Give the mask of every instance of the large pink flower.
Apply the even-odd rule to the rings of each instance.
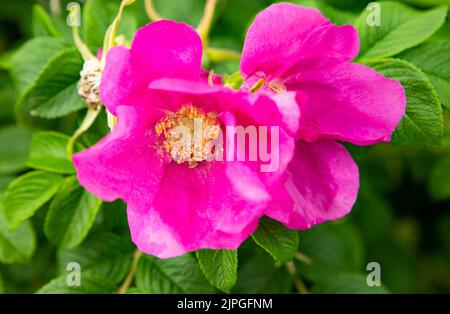
[[[350,25],[340,27],[333,24],[317,10],[286,3],[275,4],[258,14],[248,31],[244,45],[241,62],[241,72],[244,78],[243,91],[256,90],[269,95],[294,93],[300,110],[299,127],[296,136],[297,144],[294,158],[288,167],[285,185],[281,187],[267,212],[269,216],[282,222],[290,228],[304,229],[325,221],[342,217],[350,211],[356,199],[359,186],[358,168],[347,151],[338,141],[346,141],[360,146],[389,141],[394,130],[404,113],[406,101],[404,90],[399,82],[386,78],[366,66],[350,62],[359,52],[358,32]]]
[[[293,96],[288,93],[277,98],[284,109],[292,112],[294,122],[283,118],[275,101],[267,96],[236,92],[218,85],[210,86],[205,80],[201,69],[202,47],[200,38],[192,28],[184,24],[168,21],[159,21],[143,27],[136,33],[131,49],[116,47],[109,51],[100,89],[101,98],[108,110],[117,116],[117,123],[111,133],[94,146],[73,156],[78,178],[84,187],[103,200],[110,201],[120,198],[126,202],[130,229],[133,241],[144,252],[164,258],[180,255],[186,252],[203,248],[222,249],[234,249],[254,231],[269,202],[274,198],[273,191],[294,153],[295,142],[289,134],[295,133],[298,113]],[[201,159],[194,162],[187,162],[184,147],[176,147],[170,133],[176,125],[191,128],[194,117],[215,132],[228,126],[239,125],[245,127],[251,125],[275,126],[280,128],[279,168],[271,173],[260,172],[261,160],[251,161],[209,161]],[[215,138],[209,133],[201,138],[207,142]],[[242,152],[235,147],[236,154]]]

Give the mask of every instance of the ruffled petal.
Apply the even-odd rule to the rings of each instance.
[[[202,71],[201,67],[202,53],[202,43],[200,38],[196,31],[190,26],[186,24],[167,20],[162,20],[148,24],[137,31],[132,44],[131,53],[131,64],[134,71],[138,72],[145,84],[141,87],[147,88],[149,82],[155,79],[164,77],[196,80],[200,79]]]
[[[112,201],[119,198],[123,199],[127,202],[137,202],[150,205],[159,187],[161,178],[163,174],[165,162],[156,151],[155,142],[157,136],[153,128],[154,122],[162,115],[158,112],[141,111],[129,106],[117,106],[118,120],[112,132],[95,145],[83,151],[73,155],[73,160],[80,184],[95,195],[105,201]]]
[[[126,103],[129,94],[132,88],[133,74],[130,64],[130,51],[128,48],[121,46],[117,46],[110,49],[107,55],[104,69],[102,74],[102,78],[99,91],[101,100],[105,106],[110,112],[115,113],[117,107]]]
[[[349,213],[357,197],[359,186],[359,174],[357,166],[350,155],[342,145],[334,141],[326,140],[313,143],[298,142],[294,157],[289,165],[286,175],[284,185],[280,186],[278,190],[273,193],[274,197],[265,214],[283,223],[289,228],[296,229],[307,229],[316,224],[340,218]]]
[[[300,56],[300,48],[303,42],[314,29],[330,24],[329,20],[324,17],[320,12],[314,9],[301,7],[297,5],[285,3],[281,3],[272,5],[258,14],[248,30],[244,44],[240,66],[245,78],[258,71],[262,71],[271,78],[277,78],[277,71],[295,63]]]
[[[217,249],[236,249],[239,245],[256,227],[257,221],[262,215],[269,197],[262,184],[253,173],[240,173],[241,180],[238,186],[234,185],[229,179],[230,175],[236,175],[227,171],[226,163],[212,162],[210,163],[201,163],[192,169],[184,165],[173,163],[167,165],[159,190],[151,206],[145,209],[141,208],[141,204],[129,203],[128,216],[133,240],[139,248],[145,252],[162,257],[172,257],[186,252],[204,248]]]
[[[351,64],[341,64],[321,70],[304,71],[288,80],[286,84],[289,90],[298,90],[307,95],[306,101],[303,99],[298,102],[300,106],[300,122],[298,138],[304,141],[311,142],[326,138],[350,142],[357,145],[369,145],[379,142],[389,142],[392,134],[405,112],[406,102],[405,92],[401,84],[397,81],[387,78],[368,67],[360,64],[353,63]]]
[[[108,53],[100,87],[100,97],[110,112],[116,115],[116,108],[120,105],[147,106],[152,104],[141,99],[148,99],[148,86],[151,81],[162,78],[177,78],[191,80],[200,80],[202,72],[201,66],[202,52],[202,46],[201,39],[193,28],[185,24],[166,20],[148,24],[137,31],[130,49],[119,47],[112,48]]]

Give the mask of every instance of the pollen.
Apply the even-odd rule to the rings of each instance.
[[[214,152],[214,142],[219,136],[221,129],[215,113],[206,113],[200,109],[192,105],[184,105],[177,112],[166,114],[155,126],[155,130],[157,134],[161,139],[160,145],[162,153],[167,153],[171,159],[179,164],[185,163],[191,168],[197,167],[198,163],[207,160]]]

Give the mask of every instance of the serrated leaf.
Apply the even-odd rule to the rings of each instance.
[[[335,276],[330,276],[329,278],[325,278],[321,281],[315,284],[312,291],[315,293],[340,294],[352,294],[356,293],[371,294],[383,294],[388,292],[384,287],[380,286],[368,286],[366,280],[366,275],[360,274],[355,274],[351,273],[349,274],[339,274]]]
[[[15,228],[21,222],[29,218],[43,205],[52,198],[63,182],[63,178],[61,176],[40,171],[33,171],[19,177],[10,184],[5,191],[2,199],[5,210],[5,214],[10,223],[10,229]]]
[[[16,127],[8,127],[0,129],[0,174],[10,174],[18,172],[26,168],[25,163],[28,154],[30,139],[31,141],[31,132],[28,130]]]
[[[116,284],[120,283],[129,270],[131,265],[132,258],[132,254],[135,248],[129,239],[112,233],[100,232],[96,232],[91,234],[82,245],[74,250],[62,250],[58,252],[59,275],[65,274],[68,263],[73,262],[77,262],[83,271],[89,271],[101,276],[108,278]]]
[[[32,138],[30,153],[27,163],[28,166],[35,169],[64,174],[73,174],[75,170],[72,163],[67,155],[67,145],[69,138],[67,135],[51,131],[43,131],[34,134]]]
[[[12,56],[11,63],[11,74],[15,83],[19,96],[21,96],[31,87],[46,64],[56,55],[69,46],[69,44],[61,39],[50,37],[38,37],[27,42]]]
[[[195,258],[190,253],[182,256],[170,259],[158,259],[147,255],[143,256],[139,262],[135,278],[137,287],[147,293],[213,293],[214,289],[209,284],[203,275],[201,270]]]
[[[56,37],[61,36],[53,23],[51,18],[47,11],[39,4],[34,4],[32,11],[32,30],[34,37],[45,36],[52,36]]]
[[[8,228],[8,222],[5,216],[2,204],[0,202],[0,263],[25,263],[30,260],[35,250],[35,234],[29,221],[22,222],[18,227],[11,231]]]
[[[413,64],[423,71],[427,76],[433,85],[443,105],[450,108],[450,43],[441,43],[427,42],[404,52],[397,57]]]
[[[249,293],[253,294],[264,293],[288,293],[292,292],[293,285],[290,277],[282,265],[278,265],[265,251],[254,243],[254,241],[248,240],[239,248],[239,263],[237,280],[236,284],[232,290],[232,293]]]
[[[54,244],[66,249],[73,249],[81,243],[87,235],[101,206],[101,201],[83,188],[77,181],[76,177],[70,177],[65,179],[64,183],[52,201],[45,222],[44,231],[46,235]]]
[[[401,144],[414,144],[418,143],[431,144],[439,144],[443,133],[443,119],[442,108],[436,93],[426,75],[413,65],[405,61],[394,59],[388,59],[368,64],[376,71],[389,78],[398,80],[403,86],[405,90],[407,101],[406,112],[396,129],[392,137],[393,142]]]
[[[82,99],[78,94],[77,89],[77,85],[80,78],[80,72],[83,66],[83,62],[79,53],[75,48],[67,48],[62,51],[51,60],[46,65],[34,83],[33,87],[29,90],[23,100],[23,107],[28,110],[32,116],[37,116],[50,119],[59,117],[86,107]]]
[[[307,258],[299,265],[298,270],[302,277],[315,282],[342,273],[362,270],[363,252],[363,245],[357,232],[352,225],[346,224],[342,224],[336,225],[332,223],[325,223],[308,230],[302,232],[300,250]]]
[[[450,158],[447,158],[440,161],[435,167],[432,171],[429,180],[429,193],[434,200],[439,201],[447,199],[450,199]]]
[[[297,231],[288,229],[278,222],[264,216],[260,221],[258,229],[252,234],[254,241],[271,255],[277,262],[284,263],[290,261],[298,248],[299,240]]]
[[[80,274],[81,278],[80,282],[80,286],[69,286],[67,283],[67,276],[62,276],[54,279],[37,291],[38,294],[109,294],[115,292],[117,288],[116,284],[107,278],[93,273],[88,271],[85,272],[81,271]]]
[[[377,13],[369,10],[364,10],[358,18],[355,24],[359,34],[361,48],[359,58],[366,59],[376,57],[388,57],[393,56],[407,49],[415,46],[423,42],[439,29],[444,22],[447,14],[447,6],[443,6],[424,12],[418,11],[400,3],[387,1],[379,2],[380,8],[380,26],[369,25],[367,21],[369,15]]]
[[[200,267],[205,276],[213,286],[225,292],[229,292],[236,282],[237,278],[237,270],[238,264],[237,251],[231,250],[200,250],[196,252]]]

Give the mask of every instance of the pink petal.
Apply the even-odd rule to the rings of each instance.
[[[281,3],[272,5],[258,14],[248,30],[244,44],[241,62],[241,71],[245,78],[259,70],[276,79],[276,71],[296,62],[300,55],[300,49],[304,41],[312,31],[319,27],[331,24],[320,12],[314,9],[301,7],[297,5],[285,3]]]
[[[242,241],[246,239],[255,228],[258,220],[262,215],[269,196],[261,183],[253,173],[240,173],[240,186],[235,186],[229,179],[230,175],[225,164],[216,162],[202,163],[191,169],[186,166],[173,163],[167,165],[161,185],[152,205],[145,209],[139,204],[129,203],[128,213],[130,228],[133,240],[140,249],[147,253],[162,257],[171,257],[202,248],[221,249],[236,249]]]
[[[121,105],[126,104],[128,97],[133,85],[133,73],[130,64],[130,50],[122,46],[117,46],[110,49],[107,55],[105,67],[102,74],[102,79],[99,92],[103,103],[109,111],[115,114],[116,112],[116,108]]]
[[[73,155],[73,161],[77,171],[77,177],[82,186],[98,197],[105,201],[111,201],[121,198],[128,202],[139,202],[143,204],[150,204],[159,187],[165,163],[158,154],[155,147],[156,136],[152,122],[160,118],[160,112],[145,112],[129,106],[118,106],[117,111],[118,116],[117,123],[112,132],[95,145],[79,153]]]
[[[359,175],[357,166],[350,155],[342,145],[334,141],[326,140],[309,144],[301,142],[297,142],[295,155],[288,167],[285,184],[273,193],[274,198],[266,213],[270,217],[284,223],[287,227],[295,229],[306,229],[323,222],[340,218],[349,213],[356,199],[359,186]]]
[[[405,112],[406,100],[404,89],[400,83],[392,79],[388,79],[366,66],[354,63],[349,65],[344,63],[321,70],[313,69],[291,77],[286,83],[289,90],[299,90],[307,95],[307,99],[299,101],[300,109],[300,125],[298,135],[300,139],[309,142],[313,142],[323,138],[327,138],[345,141],[360,145],[368,145],[380,142],[388,142],[397,125]]]
[[[144,106],[149,104],[141,100],[148,92],[147,86],[153,80],[166,77],[193,80],[200,80],[201,74],[202,44],[200,38],[194,29],[186,24],[164,20],[148,24],[137,31],[130,50],[123,47],[117,47],[109,50],[100,88],[101,98],[108,110],[114,114],[117,106],[124,105]]]

